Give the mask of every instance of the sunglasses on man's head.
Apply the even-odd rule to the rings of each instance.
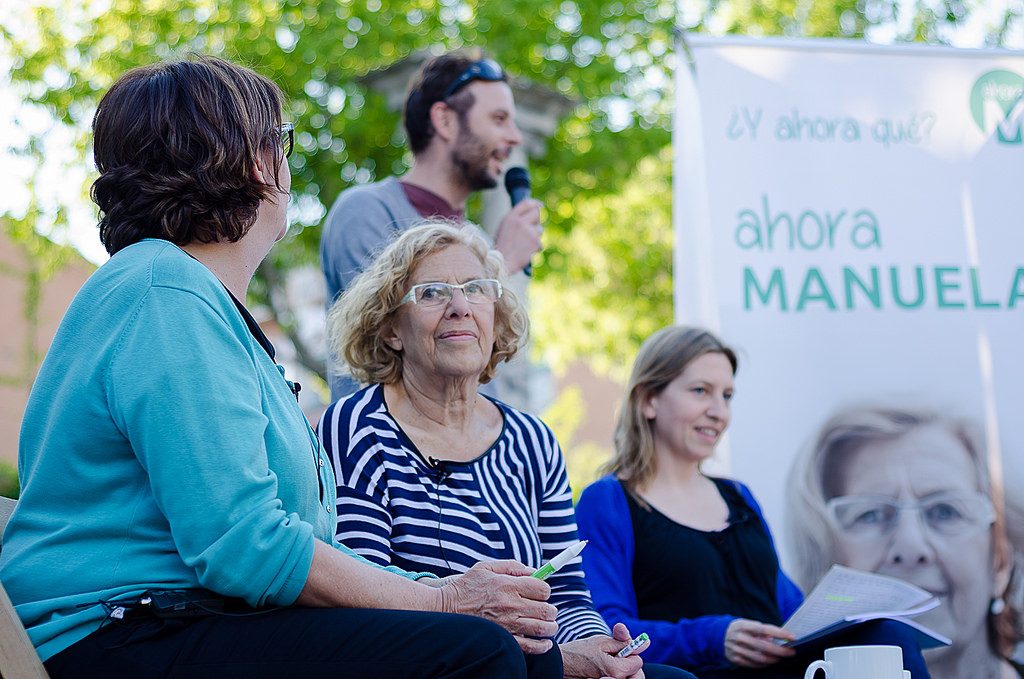
[[[483,59],[470,64],[447,88],[440,100],[446,100],[473,80],[496,81],[506,81],[506,76],[501,66],[491,59]]]
[[[278,132],[280,141],[284,154],[286,158],[290,157],[294,144],[294,124],[290,122],[286,122],[279,125]]]

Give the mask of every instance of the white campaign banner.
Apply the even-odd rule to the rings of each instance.
[[[1021,550],[1024,519],[1014,514],[1024,492],[1024,238],[1024,54],[925,47],[878,47],[842,41],[688,39],[693,64],[678,68],[675,145],[676,320],[710,328],[741,352],[727,451],[718,462],[729,474],[749,484],[766,511],[787,567],[806,590],[834,562],[900,576],[937,594],[944,603],[925,622],[954,639],[954,646],[929,657],[937,676],[983,676],[951,670],[953,658],[986,643],[987,611],[1019,603],[1010,584],[1000,488],[1006,487],[1010,540]]]

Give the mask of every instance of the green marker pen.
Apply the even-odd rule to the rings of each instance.
[[[532,574],[533,577],[543,580],[559,570],[570,561],[579,555],[587,544],[587,541],[579,541],[562,551]]]
[[[615,655],[620,658],[628,657],[650,639],[647,633],[643,633],[634,638]]]

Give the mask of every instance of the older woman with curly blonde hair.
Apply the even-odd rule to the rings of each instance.
[[[479,386],[491,379],[499,362],[510,360],[524,344],[528,328],[524,307],[507,285],[502,255],[488,246],[474,227],[432,221],[401,234],[353,284],[329,312],[328,331],[333,351],[367,387],[331,405],[319,423],[320,437],[334,464],[338,481],[338,540],[377,565],[411,565],[444,578],[462,573],[482,561],[497,560],[509,575],[528,575],[578,539],[563,455],[552,432],[541,420],[480,393]],[[643,676],[639,657],[618,658],[615,654],[629,641],[629,631],[621,625],[613,636],[592,605],[578,557],[542,584],[558,614],[550,620],[526,620],[510,629],[526,654],[528,667],[564,660],[564,676],[621,678]],[[647,676],[682,676],[673,668],[647,669]]]
[[[461,246],[478,259],[484,278],[474,281],[470,288],[463,288],[463,299],[476,310],[493,309],[493,329],[487,334],[495,339],[489,352],[481,346],[481,354],[488,354],[486,364],[477,375],[470,375],[471,389],[475,392],[476,383],[486,384],[493,378],[498,364],[511,359],[526,342],[528,331],[527,315],[517,296],[502,283],[505,277],[503,258],[499,252],[490,248],[474,227],[435,219],[415,229],[413,235],[401,238],[383,252],[372,267],[363,272],[328,314],[328,343],[333,354],[344,359],[353,377],[363,383],[393,384],[402,380],[405,354],[385,339],[384,334],[402,306],[409,302],[419,309],[447,310],[442,302],[452,299],[453,292],[445,282],[438,288],[427,286],[418,288],[415,295],[404,294],[420,259],[453,246]],[[451,253],[440,259],[448,262]]]

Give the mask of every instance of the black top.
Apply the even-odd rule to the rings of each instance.
[[[224,290],[228,293],[237,309],[244,320],[250,332],[256,340],[273,361],[276,363],[276,353],[274,347],[267,337],[258,323],[248,310],[233,294],[225,285]]]
[[[729,509],[728,526],[720,531],[703,531],[677,523],[652,507],[641,506],[633,495],[626,489],[635,542],[633,580],[639,618],[670,621],[709,615],[731,615],[777,625],[783,623],[776,599],[776,587],[779,563],[764,525],[744,499],[735,485],[727,480],[711,478]]]

